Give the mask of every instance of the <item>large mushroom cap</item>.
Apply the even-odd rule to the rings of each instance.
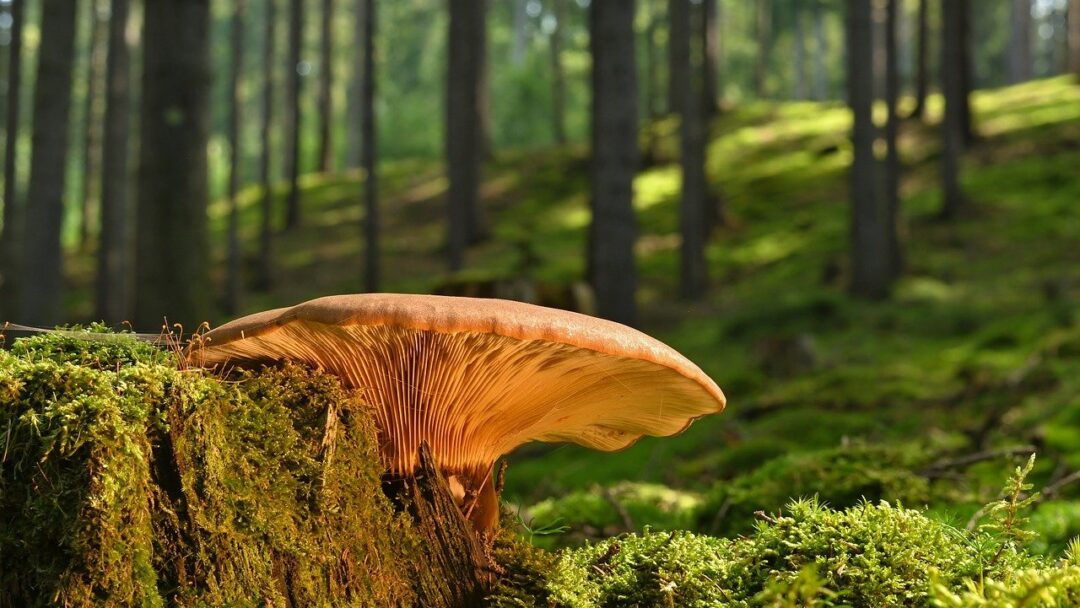
[[[625,448],[643,435],[666,436],[681,432],[696,417],[722,411],[726,402],[722,391],[698,367],[670,347],[634,329],[603,319],[511,301],[423,295],[364,294],[324,297],[291,307],[258,313],[232,321],[209,332],[189,353],[193,361],[206,366],[244,366],[288,360],[306,363],[339,376],[346,385],[364,389],[382,434],[382,454],[390,471],[403,475],[415,469],[419,444],[426,440],[439,464],[447,471],[486,475],[495,460],[520,445],[535,440],[551,442],[569,441],[604,451]]]

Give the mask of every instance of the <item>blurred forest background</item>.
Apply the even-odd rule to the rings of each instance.
[[[931,501],[927,483],[945,483],[942,511],[968,513],[1000,488],[1000,462],[962,482],[930,464],[941,454],[990,454],[952,468],[1040,448],[1039,481],[1060,484],[1041,507],[1047,548],[1080,531],[1080,502],[1067,500],[1080,454],[1080,0],[490,0],[0,0],[0,116],[4,116],[0,318],[31,325],[103,321],[156,334],[165,319],[193,327],[326,294],[377,290],[507,297],[596,314],[644,328],[699,363],[731,397],[731,410],[673,440],[642,442],[616,458],[565,447],[513,468],[506,496],[530,504],[553,495],[539,510],[583,533],[652,525],[738,531],[755,509],[823,488],[839,488],[834,504],[910,490],[897,471],[922,479],[915,502]],[[893,446],[845,469],[834,450],[862,444]],[[863,477],[845,486],[821,478],[858,470]],[[687,520],[703,502],[713,505],[706,523]],[[610,500],[573,492],[600,483]],[[761,498],[764,479],[777,480],[776,497]]]

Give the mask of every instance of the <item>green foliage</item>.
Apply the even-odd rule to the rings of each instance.
[[[1002,551],[1007,545],[1016,548],[1022,546],[1034,538],[1035,534],[1026,528],[1028,518],[1024,512],[1038,500],[1038,493],[1031,493],[1033,485],[1026,480],[1035,465],[1035,456],[1033,453],[1024,466],[1018,466],[1006,482],[1002,491],[1002,498],[990,504],[985,513],[990,521],[981,525],[981,529],[996,535],[1002,540]]]
[[[34,360],[48,359],[58,363],[69,363],[103,369],[134,364],[138,362],[155,363],[164,363],[169,356],[164,351],[127,333],[113,333],[105,324],[93,323],[85,327],[79,326],[65,327],[49,333],[36,335],[14,341],[11,350],[12,354],[25,359]]]
[[[218,379],[200,370],[177,370],[134,341],[73,343],[69,336],[49,334],[0,354],[0,511],[0,606],[86,605],[127,606],[286,605],[409,605],[413,587],[425,576],[408,520],[398,516],[383,494],[375,428],[358,393],[345,390],[334,377],[291,366]]]
[[[852,506],[863,500],[885,500],[915,505],[927,504],[931,496],[930,483],[917,472],[930,463],[933,454],[920,446],[909,444],[896,446],[877,446],[857,445],[795,454],[773,459],[752,472],[728,481],[720,481],[707,494],[696,516],[698,529],[715,534],[732,535],[748,531],[752,525],[754,513],[759,511],[774,512],[792,499],[815,496],[822,502],[837,508]]]

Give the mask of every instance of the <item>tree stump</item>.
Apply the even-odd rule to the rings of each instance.
[[[460,608],[480,606],[494,579],[494,569],[471,524],[467,521],[453,497],[446,480],[436,464],[426,443],[422,443],[419,449],[419,465],[412,477],[387,479],[384,483],[384,490],[396,506],[409,514],[422,544],[421,553],[426,559],[416,565],[415,589],[418,605],[434,608]]]

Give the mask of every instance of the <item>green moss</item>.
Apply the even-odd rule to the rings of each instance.
[[[358,392],[344,390],[335,378],[293,366],[218,378],[198,370],[179,370],[134,341],[73,343],[68,336],[52,334],[14,345],[12,353],[0,352],[0,493],[0,606],[93,605],[113,606],[324,605],[410,605],[414,583],[423,576],[419,547],[407,520],[396,514],[381,490],[376,432]]]
[[[720,539],[683,532],[651,532],[622,536],[579,549],[564,551],[542,580],[529,582],[544,589],[545,603],[508,604],[520,606],[554,606],[580,608],[603,606],[651,607],[658,606],[703,607],[722,606],[929,606],[932,583],[950,592],[967,588],[971,581],[1008,576],[1010,572],[1045,567],[1037,559],[1025,556],[985,534],[960,531],[916,511],[884,503],[863,503],[840,512],[811,501],[791,502],[783,514],[762,517],[750,535],[736,539]]]
[[[838,508],[852,506],[863,500],[879,500],[900,501],[906,504],[921,505],[929,502],[931,491],[929,482],[918,474],[918,469],[929,464],[933,455],[915,445],[889,446],[854,446],[800,453],[774,459],[748,474],[729,481],[718,482],[706,496],[697,516],[698,528],[712,533],[728,535],[746,532],[752,526],[754,513],[759,511],[774,512],[792,499],[813,496],[825,503]]]

